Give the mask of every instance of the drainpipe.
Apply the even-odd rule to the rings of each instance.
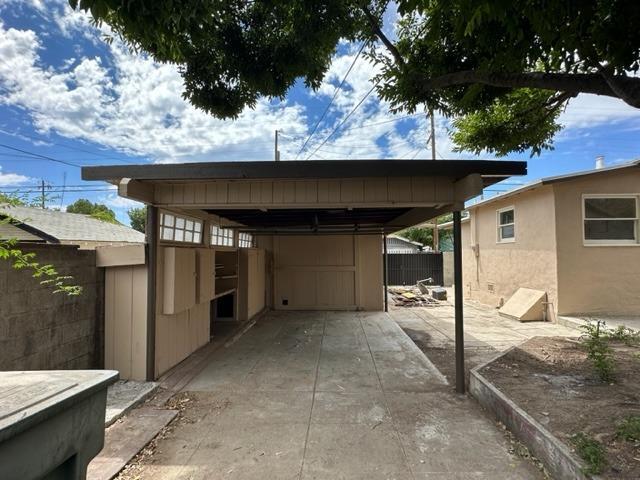
[[[147,343],[146,354],[146,377],[147,381],[155,381],[155,352],[156,330],[156,299],[157,255],[158,233],[158,208],[148,204],[145,230],[146,236],[146,246],[147,284],[147,320],[146,339]]]
[[[455,342],[456,374],[456,392],[460,394],[465,394],[464,342],[463,313],[462,253],[461,236],[461,210],[453,211],[454,254],[454,284],[455,288],[454,293],[455,315]]]

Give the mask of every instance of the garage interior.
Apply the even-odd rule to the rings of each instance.
[[[119,195],[147,204],[147,243],[145,247],[111,247],[99,253],[99,266],[105,267],[105,367],[119,369],[122,378],[155,380],[208,342],[218,325],[225,321],[246,322],[269,310],[296,311],[382,311],[386,310],[384,236],[454,211],[456,310],[457,365],[462,369],[462,328],[460,214],[466,201],[482,193],[482,189],[511,176],[526,174],[526,163],[510,161],[417,160],[345,160],[329,161],[231,162],[83,167],[83,180],[104,180],[118,186]],[[464,391],[463,370],[458,371],[457,391]]]

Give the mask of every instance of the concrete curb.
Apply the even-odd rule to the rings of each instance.
[[[113,415],[105,419],[105,429],[111,425],[128,413],[134,408],[138,406],[151,396],[157,391],[159,387],[159,383],[155,382],[148,382],[150,387],[143,391],[138,395],[129,403],[123,408]]]
[[[494,386],[489,380],[479,373],[481,369],[513,349],[509,349],[487,362],[472,369],[470,373],[470,384],[469,393],[486,409],[494,413],[495,417],[500,421],[540,460],[555,479],[562,480],[580,480],[596,479],[600,477],[587,477],[583,472],[584,464],[571,452],[569,448]]]

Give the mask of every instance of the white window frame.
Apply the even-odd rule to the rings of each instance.
[[[238,247],[241,248],[253,248],[255,245],[255,238],[251,233],[245,232],[239,232],[238,235]]]
[[[506,207],[496,210],[496,243],[514,243],[516,240],[516,226],[515,228],[516,221],[516,217],[515,208],[512,204],[511,206]],[[512,223],[501,224],[500,219],[501,213],[505,212],[512,210],[514,219]],[[502,227],[508,226],[513,225],[514,234],[513,237],[507,238],[502,238],[501,231]]]
[[[196,245],[202,245],[204,237],[204,222],[200,219],[168,211],[161,211],[159,215],[158,230],[158,238],[160,242],[167,243],[172,243]],[[164,222],[168,215],[173,218],[173,225],[168,224],[171,222]],[[165,238],[165,230],[171,230],[171,239]],[[183,238],[176,239],[178,230]],[[181,221],[182,227],[177,226],[179,220]],[[191,240],[186,240],[187,236],[191,236]],[[199,236],[199,240],[195,240],[196,236]]]
[[[582,237],[584,246],[640,246],[640,193],[634,194],[583,194],[581,199],[582,221]],[[631,198],[635,200],[636,214],[635,218],[625,218],[587,219],[586,214],[585,201],[592,198]],[[586,232],[585,223],[590,220],[634,220],[634,233],[635,239],[631,240],[619,240],[611,239],[595,240],[586,238]]]
[[[219,247],[235,247],[235,233],[234,229],[230,228],[223,227],[219,225],[211,224],[209,231],[209,245]],[[217,242],[220,238],[220,243]]]

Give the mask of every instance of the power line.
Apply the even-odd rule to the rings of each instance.
[[[306,147],[309,141],[312,137],[316,131],[319,125],[325,117],[338,94],[350,73],[357,61],[364,48],[368,42],[363,42],[357,54],[348,69],[342,80],[339,85],[335,89],[332,98],[319,119],[316,123],[300,150],[296,156],[296,160]]]
[[[82,166],[67,161],[61,160],[55,158],[40,154],[31,152],[14,147],[4,144],[0,143],[0,147],[6,148],[12,150],[22,153],[30,155],[34,157],[38,157],[45,160],[51,161],[62,164],[79,168]]]
[[[314,154],[339,130],[341,126],[345,124],[351,116],[362,104],[374,90],[380,82],[380,80],[378,80],[351,111],[347,115],[322,142],[307,159],[307,160]]]

